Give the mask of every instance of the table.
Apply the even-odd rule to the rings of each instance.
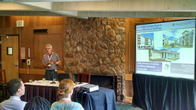
[[[78,92],[75,90],[77,89],[81,86],[86,84],[88,83],[81,83],[83,84],[79,84],[75,85],[74,93],[72,98],[73,100],[78,102],[83,106],[85,110],[116,110],[116,98],[115,93],[113,89],[109,89],[101,87],[99,87],[99,91],[95,92],[88,93]],[[38,96],[46,98],[52,105],[52,103],[58,100],[58,98],[56,94],[58,87],[59,83],[57,81],[56,84],[50,84],[51,81],[46,81],[44,82],[40,80],[41,81],[35,81],[31,83],[24,83],[25,85],[25,95],[21,97],[21,100],[25,101],[29,101],[32,98],[36,96]]]
[[[58,100],[58,98],[56,94],[56,92],[58,88],[59,83],[56,80],[56,84],[51,84],[49,83],[53,81],[44,81],[38,80],[40,81],[35,81],[31,83],[27,82],[29,83],[24,83],[25,85],[25,95],[21,97],[21,100],[25,101],[29,101],[32,98],[36,96],[44,97],[45,98],[50,102],[51,102],[51,104],[56,101]]]
[[[57,91],[59,83],[60,82],[56,81],[55,80],[56,84],[49,84],[53,81],[49,80],[44,80],[46,81],[38,80],[34,80],[36,81],[29,83],[31,82],[24,83],[25,87],[25,93],[21,98],[21,100],[26,101],[26,102],[30,100],[32,98],[36,96],[38,96],[46,98],[51,104],[56,101],[58,100],[57,93]],[[79,87],[88,83],[81,83],[83,84],[78,84],[73,87]]]
[[[116,110],[116,98],[115,93],[113,89],[103,88],[104,87],[99,87],[99,91],[96,92],[86,93],[79,91],[77,93],[76,89],[74,93],[75,97],[74,100],[78,102],[83,106],[85,110]]]

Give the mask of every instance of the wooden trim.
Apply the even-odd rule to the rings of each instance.
[[[45,73],[45,69],[30,69],[29,72],[29,74],[44,75]],[[19,71],[20,74],[27,74],[28,73],[28,69],[24,68],[20,68]],[[58,70],[58,74],[59,73],[61,74],[65,72],[62,70]]]
[[[132,81],[132,74],[125,74],[125,80],[128,80]]]
[[[132,103],[132,101],[133,97],[125,97],[125,103]]]

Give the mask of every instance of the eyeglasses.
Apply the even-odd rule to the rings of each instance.
[[[52,49],[50,48],[44,48],[47,50]]]

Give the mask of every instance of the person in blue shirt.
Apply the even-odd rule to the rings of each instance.
[[[61,81],[59,85],[57,93],[58,97],[59,100],[53,103],[51,107],[51,110],[84,110],[84,109],[80,103],[76,102],[72,102],[71,99],[71,95],[73,94],[74,82],[70,79],[65,79]]]
[[[11,80],[7,83],[7,89],[10,95],[11,95],[9,99],[4,101],[0,103],[0,110],[23,110],[24,107],[26,103],[27,102],[21,101],[20,97],[24,95],[25,93],[25,88],[23,83],[21,79],[20,78],[16,78]]]

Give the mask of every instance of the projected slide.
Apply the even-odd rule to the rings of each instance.
[[[150,24],[136,25],[136,73],[148,74],[173,77],[183,78],[194,79],[195,67],[195,20],[184,20],[182,21],[176,21],[170,22],[156,23]]]

